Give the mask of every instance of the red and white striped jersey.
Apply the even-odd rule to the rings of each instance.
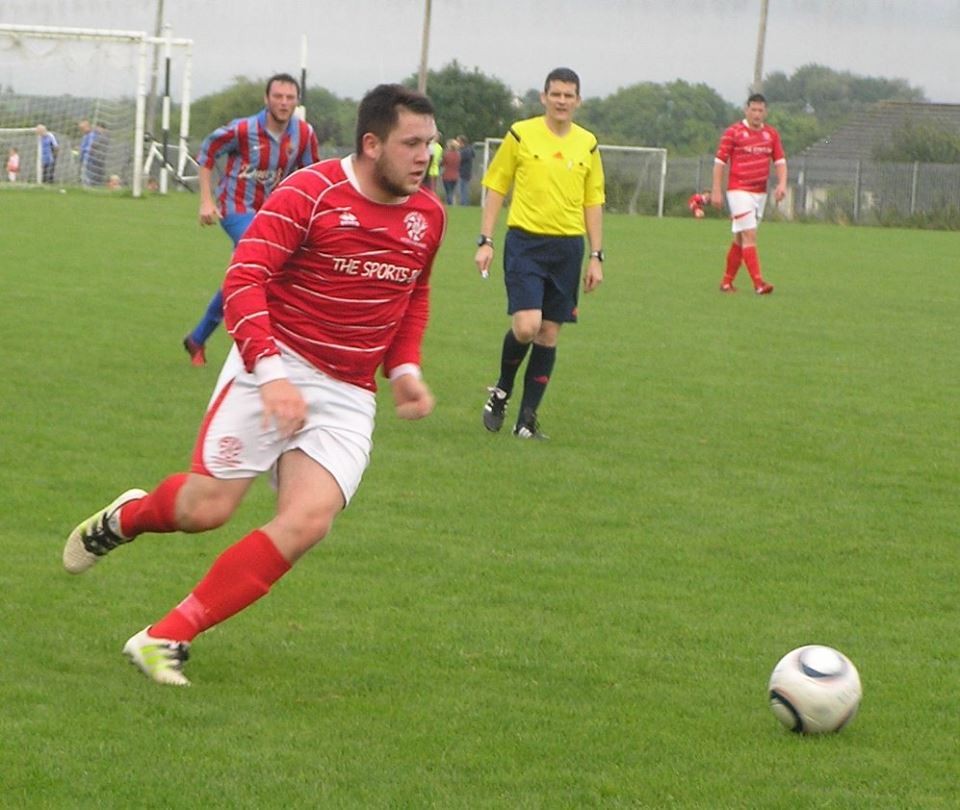
[[[290,175],[268,198],[237,245],[223,285],[225,322],[249,372],[260,358],[278,354],[277,340],[332,377],[370,390],[376,390],[375,375],[381,363],[385,372],[408,363],[420,364],[421,345],[429,314],[429,277],[445,230],[446,214],[437,197],[421,189],[397,204],[380,204],[361,194],[353,168],[353,156],[319,162]]]
[[[729,164],[728,190],[740,190],[764,194],[767,190],[771,161],[777,163],[785,160],[785,155],[777,129],[765,124],[759,129],[753,129],[743,120],[729,127],[721,137],[715,158],[718,163]]]

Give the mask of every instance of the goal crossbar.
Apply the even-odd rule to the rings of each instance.
[[[656,209],[658,217],[663,217],[667,169],[667,149],[658,147],[627,146],[606,144],[599,144],[598,148],[602,156],[607,155],[612,156],[618,154],[648,154],[658,160],[656,183]],[[484,174],[489,166],[494,150],[503,142],[503,138],[486,138],[484,142],[483,157],[483,170]],[[637,178],[627,205],[628,213],[636,213],[637,200],[642,192],[642,178]],[[486,188],[482,186],[481,195],[481,203],[485,202],[486,196]]]
[[[145,130],[147,71],[147,54],[149,46],[164,46],[168,79],[171,50],[175,48],[185,51],[185,62],[182,87],[180,132],[178,142],[177,174],[182,174],[189,159],[188,141],[189,129],[189,106],[191,87],[191,63],[193,40],[171,37],[169,26],[166,26],[162,37],[151,36],[142,31],[32,25],[0,24],[0,34],[13,38],[24,37],[70,41],[92,41],[124,43],[138,48],[133,151],[135,158],[133,162],[132,193],[136,198],[142,194],[144,166],[143,153],[147,137]],[[169,86],[164,101],[164,127],[169,125]],[[166,192],[166,160],[162,169],[162,187]]]

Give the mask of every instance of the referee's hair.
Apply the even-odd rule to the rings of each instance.
[[[396,127],[399,119],[398,107],[402,107],[417,114],[434,116],[435,112],[434,106],[427,96],[417,91],[399,84],[381,84],[369,91],[361,101],[358,108],[355,146],[357,155],[361,155],[363,151],[362,137],[367,133],[371,133],[384,142]]]
[[[546,78],[544,85],[544,92],[548,92],[550,83],[555,81],[575,84],[577,95],[580,96],[580,79],[577,73],[569,68],[563,67],[559,67],[550,71]]]

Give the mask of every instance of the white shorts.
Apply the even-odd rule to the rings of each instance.
[[[756,193],[739,190],[727,191],[727,199],[728,207],[731,213],[732,229],[733,233],[756,229],[762,219],[767,197],[767,193]]]
[[[191,471],[220,479],[252,478],[272,469],[275,483],[277,461],[284,452],[298,448],[327,470],[335,478],[347,504],[356,491],[370,458],[376,403],[375,395],[371,391],[331,378],[282,346],[283,363],[289,379],[299,390],[307,403],[308,414],[305,426],[290,438],[282,438],[274,426],[262,427],[262,403],[254,375],[245,371],[239,352],[234,345],[225,361],[206,412],[193,453]]]

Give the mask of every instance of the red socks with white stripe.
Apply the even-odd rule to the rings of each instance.
[[[268,593],[272,585],[291,569],[291,565],[282,555],[268,535],[259,530],[255,530],[226,550],[216,559],[206,575],[183,601],[162,619],[147,630],[151,637],[190,642],[203,631],[225,620],[244,609]]]

